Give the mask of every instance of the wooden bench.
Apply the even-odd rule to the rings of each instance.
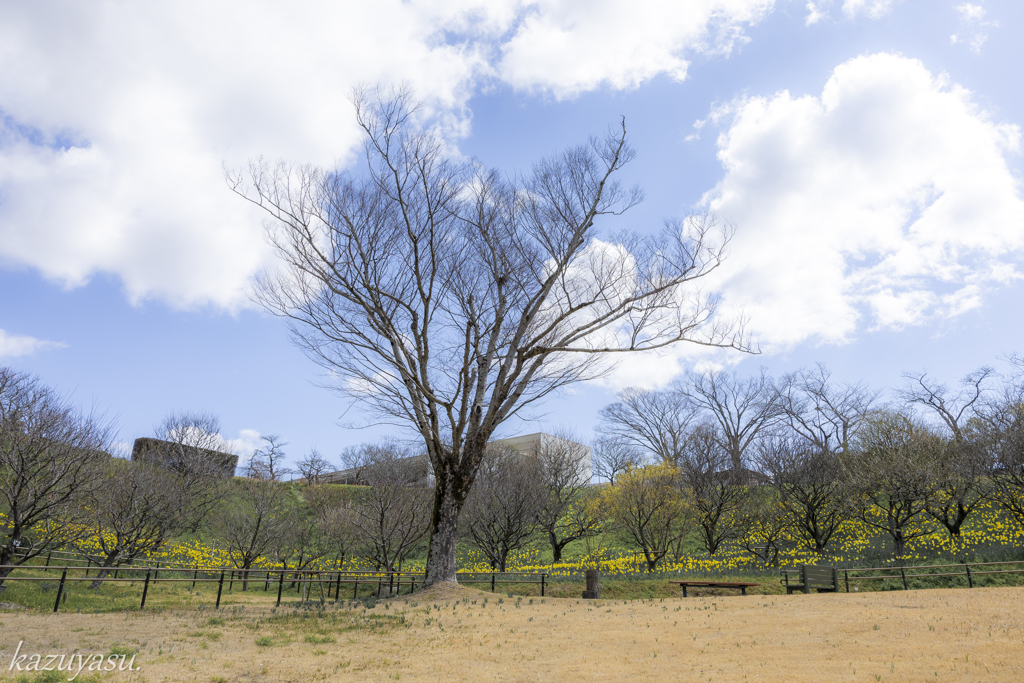
[[[828,592],[838,592],[839,581],[837,568],[825,566],[801,565],[799,569],[785,569],[781,571],[782,577],[781,581],[785,586],[787,594],[792,594],[796,589],[808,595],[813,589],[819,593]],[[794,578],[794,574],[799,575]]]
[[[687,587],[737,588],[741,590],[742,595],[746,595],[746,588],[759,586],[759,583],[737,582],[692,581],[669,581],[670,584],[676,584],[681,586],[683,591],[683,598],[687,597]]]

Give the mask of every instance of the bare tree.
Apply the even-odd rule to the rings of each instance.
[[[860,518],[868,525],[886,533],[892,538],[896,558],[903,560],[907,541],[931,533],[929,526],[923,522],[928,500],[935,490],[936,471],[945,443],[941,437],[903,413],[887,411],[876,413],[867,419],[857,435],[856,444],[844,458],[844,475],[852,493],[860,498]]]
[[[323,476],[327,473],[330,468],[330,463],[314,448],[303,459],[298,462],[298,469],[302,477],[307,485],[317,485],[321,483]]]
[[[759,440],[755,456],[758,466],[770,479],[772,485],[777,492],[779,505],[788,515],[791,527],[817,552],[822,553],[842,524],[852,516],[840,455],[822,448],[818,443],[838,445],[842,444],[829,436],[813,440],[783,434]]]
[[[505,572],[509,555],[522,547],[537,528],[547,498],[542,465],[535,455],[523,455],[513,450],[491,445],[488,450],[473,489],[463,511],[463,530],[466,537],[485,554],[492,567]]]
[[[108,458],[113,429],[97,415],[84,413],[32,376],[0,366],[0,519],[3,540],[0,549],[0,582],[11,572],[10,565],[20,565],[50,549],[63,546],[77,539],[86,530],[83,524],[84,504],[100,482],[99,468]]]
[[[349,172],[253,163],[246,177],[228,177],[233,189],[269,213],[268,237],[281,266],[260,277],[254,296],[265,308],[289,320],[295,341],[338,381],[338,388],[379,415],[412,427],[422,439],[436,477],[426,584],[456,580],[456,544],[459,514],[472,486],[491,435],[506,420],[557,389],[599,375],[609,354],[643,351],[685,341],[714,346],[742,346],[734,325],[715,322],[715,301],[693,285],[720,264],[724,242],[713,218],[704,214],[669,223],[658,236],[636,231],[606,242],[596,239],[596,224],[639,203],[642,192],[622,188],[615,176],[633,156],[624,128],[536,164],[528,177],[508,177],[453,158],[438,131],[416,126],[419,114],[408,90],[355,94],[356,119],[364,134],[364,155],[358,171]]]
[[[837,384],[832,380],[831,373],[824,365],[819,363],[812,369],[802,369],[783,378],[779,388],[779,399],[790,428],[821,453],[842,454],[846,452],[858,425],[872,411],[880,392],[870,390],[863,384]]]
[[[186,529],[196,531],[226,494],[225,478],[233,474],[238,456],[230,452],[220,434],[221,429],[219,418],[211,413],[183,411],[169,414],[155,429],[157,439],[162,441],[159,448],[145,457],[146,462],[158,465],[178,475],[184,497],[179,512]]]
[[[351,509],[349,520],[362,554],[373,562],[379,570],[395,571],[409,554],[419,546],[429,530],[429,490],[411,484],[420,468],[415,458],[395,444],[387,444],[367,449],[368,459],[363,472],[366,488],[358,493]]]
[[[630,469],[620,477],[617,485],[606,489],[602,494],[602,504],[615,525],[643,552],[649,573],[653,572],[661,560],[670,553],[681,556],[681,545],[691,528],[689,505],[678,484],[679,471],[669,464],[657,464]]]
[[[725,441],[714,424],[707,423],[692,430],[685,443],[680,458],[680,484],[689,490],[694,520],[702,542],[710,555],[714,555],[725,541],[739,537],[743,531],[736,523],[747,496],[741,459],[739,468],[724,445]]]
[[[614,486],[617,475],[630,469],[644,464],[645,459],[639,449],[628,443],[614,437],[602,437],[595,442],[591,454],[591,462],[593,474],[600,478],[608,480],[610,484]]]
[[[285,457],[284,447],[288,444],[276,435],[261,436],[263,445],[254,451],[247,466],[247,476],[268,481],[283,481],[285,476],[293,472],[290,468],[284,467]]]
[[[662,462],[675,464],[693,422],[699,417],[700,407],[690,401],[686,395],[676,391],[654,391],[631,388],[620,392],[617,402],[603,408],[599,414],[600,421],[598,429],[602,436],[646,451]]]
[[[996,497],[1001,505],[1019,524],[1024,525],[1024,358],[1014,355],[1009,360],[1020,368],[1019,376],[1007,382],[999,398],[988,402],[979,425],[983,433],[983,442],[993,461],[991,479],[996,491]]]
[[[752,444],[761,431],[781,421],[786,414],[783,403],[770,376],[763,368],[757,376],[742,379],[735,374],[714,370],[691,374],[685,379],[676,383],[676,390],[705,411],[718,426],[716,433],[722,446],[730,457],[732,469],[739,473],[742,469],[748,447]]]
[[[600,526],[600,521],[588,514],[588,507],[578,504],[582,493],[590,484],[591,471],[589,465],[590,449],[577,442],[572,432],[562,431],[541,441],[536,455],[543,485],[546,490],[546,499],[538,517],[539,525],[547,535],[552,548],[552,563],[561,561],[562,553],[566,546],[596,532]]]
[[[992,368],[984,367],[965,376],[961,381],[962,388],[954,394],[944,385],[929,378],[925,372],[903,374],[908,383],[899,394],[907,404],[923,406],[946,427],[950,440],[936,465],[937,486],[928,498],[925,512],[945,527],[951,536],[959,537],[962,526],[970,515],[992,495],[990,473],[992,465],[989,451],[983,444],[983,432],[971,426],[977,424],[988,395],[987,383],[996,375]]]
[[[177,472],[145,462],[111,459],[99,474],[101,483],[90,498],[87,507],[91,537],[97,541],[104,558],[90,589],[99,588],[111,569],[158,550],[170,537],[186,530],[194,516],[189,508],[192,502],[185,478]]]
[[[260,470],[249,470],[249,476],[235,481],[234,494],[214,523],[219,537],[223,539],[232,562],[240,569],[249,570],[257,559],[269,553],[289,531],[287,525],[289,520],[290,508],[286,488]],[[243,584],[243,590],[247,590],[248,578],[247,572]]]
[[[286,510],[282,521],[283,529],[272,544],[273,554],[284,570],[301,571],[313,566],[331,552],[333,545],[332,536],[323,525],[329,518],[308,507],[295,506]]]
[[[780,503],[777,491],[768,486],[755,488],[745,499],[744,503],[736,514],[737,527],[740,531],[738,541],[745,550],[753,555],[760,564],[767,566],[777,566],[779,555],[792,530],[792,518]]]

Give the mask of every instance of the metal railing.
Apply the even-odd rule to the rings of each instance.
[[[1018,561],[942,564],[938,565],[919,565],[861,568],[846,568],[839,570],[842,574],[846,592],[850,592],[850,581],[901,580],[904,590],[910,590],[910,579],[931,579],[955,577],[965,577],[969,588],[975,587],[976,577],[988,575],[1011,574],[1024,574],[1024,560]],[[793,574],[800,575],[800,569],[782,569],[781,573],[785,576]],[[1018,569],[989,569],[995,567],[1016,565]],[[872,572],[882,572],[882,574],[865,575]],[[949,570],[935,572],[929,570]]]
[[[423,586],[426,576],[424,572],[307,570],[276,568],[240,569],[219,567],[189,566],[155,566],[108,568],[108,576],[88,576],[91,566],[15,565],[0,565],[0,569],[56,571],[61,571],[53,612],[58,611],[67,582],[129,582],[144,581],[139,609],[144,609],[151,583],[191,583],[191,588],[203,583],[218,583],[216,610],[220,607],[225,581],[231,593],[234,582],[242,582],[244,591],[249,584],[262,585],[265,593],[275,583],[277,587],[276,606],[280,606],[286,582],[295,587],[305,604],[315,587],[319,591],[321,604],[332,598],[339,602],[343,585],[353,589],[352,600],[358,599],[359,586],[376,585],[376,596],[383,595],[386,587],[388,595],[401,595],[403,587],[413,592],[417,585]],[[492,593],[499,585],[516,584],[539,584],[544,597],[548,577],[547,573],[509,572],[457,572],[459,584],[490,583]],[[10,574],[1,581],[54,581],[51,577],[29,576],[15,576]],[[136,574],[136,576],[118,576],[118,571],[122,574]],[[82,572],[83,576],[73,576],[77,572]],[[192,574],[182,579],[180,574]]]

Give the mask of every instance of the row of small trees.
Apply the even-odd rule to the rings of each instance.
[[[694,532],[711,556],[728,540],[737,541],[766,561],[776,560],[783,540],[796,538],[801,546],[824,552],[843,524],[854,519],[890,537],[896,557],[903,557],[908,542],[939,527],[956,539],[967,521],[986,503],[997,503],[1009,520],[1024,523],[1024,361],[1012,356],[1013,373],[1001,378],[989,367],[969,374],[955,390],[933,381],[925,374],[908,374],[895,402],[884,406],[865,386],[834,383],[824,367],[793,373],[776,382],[765,373],[746,379],[718,371],[690,375],[664,391],[629,390],[602,412],[601,438],[595,449],[595,469],[614,484],[608,491],[614,516],[652,568],[665,554],[678,553],[682,541]]]

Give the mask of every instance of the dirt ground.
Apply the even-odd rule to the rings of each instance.
[[[20,611],[0,611],[0,679],[17,674],[8,668],[20,640],[22,653],[108,652],[115,647],[137,649],[138,672],[102,674],[102,681],[168,682],[357,681],[415,680],[436,681],[603,681],[648,680],[711,681],[1024,681],[1024,588],[949,589],[858,594],[771,596],[723,596],[634,601],[515,598],[448,586],[430,593],[381,601],[369,610],[360,604],[327,607],[319,617],[316,610],[283,609],[274,612],[255,604],[231,609],[153,613],[54,614]]]

